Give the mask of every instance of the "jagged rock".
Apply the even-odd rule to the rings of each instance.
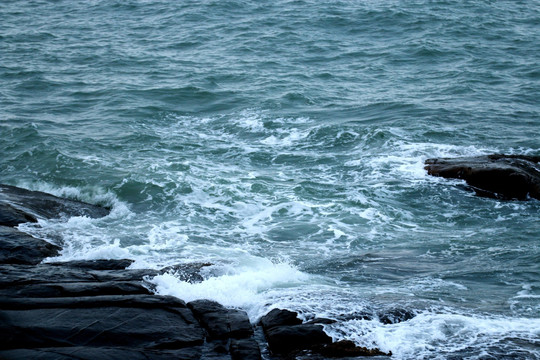
[[[427,159],[425,168],[430,175],[448,178],[463,179],[481,196],[505,199],[515,199],[524,200],[530,198],[540,199],[540,156],[527,156],[495,154],[486,156],[454,158]]]
[[[58,197],[53,195],[37,191],[32,191],[12,186],[0,184],[0,203],[6,204],[13,209],[17,210],[19,214],[18,217],[29,217],[33,219],[41,217],[49,219],[54,218],[78,216],[85,216],[93,218],[97,218],[105,216],[109,214],[109,210],[103,207],[82,202]],[[2,207],[1,210],[6,210],[6,207]]]
[[[257,341],[252,338],[246,339],[232,339],[230,345],[230,354],[232,360],[261,360],[261,355],[259,347]]]
[[[332,338],[327,335],[323,330],[322,326],[318,325],[304,324],[287,326],[275,326],[265,331],[266,340],[267,340],[270,351],[275,354],[285,354],[301,350],[308,349],[326,344],[332,343]]]
[[[374,349],[369,349],[365,347],[359,347],[353,342],[349,340],[343,340],[314,349],[316,352],[326,357],[335,358],[347,357],[368,356],[391,356],[393,353],[385,353],[376,348]]]
[[[266,331],[276,326],[286,326],[297,325],[302,324],[302,320],[297,317],[298,313],[283,309],[273,309],[268,313],[261,318],[260,323],[265,331]]]
[[[197,300],[186,304],[193,311],[195,315],[207,330],[211,338],[215,339],[238,338],[245,338],[253,335],[253,329],[246,312],[234,309],[228,309],[216,302],[208,300]]]
[[[58,255],[60,248],[57,246],[40,239],[37,239],[14,228],[4,226],[0,226],[0,264],[38,264],[45,258]]]

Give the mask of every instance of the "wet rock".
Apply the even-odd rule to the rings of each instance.
[[[261,355],[259,347],[257,341],[252,338],[246,339],[232,339],[230,345],[230,354],[232,360],[261,360]]]
[[[473,188],[478,195],[496,198],[525,200],[529,198],[540,199],[540,156],[527,156],[495,154],[486,156],[454,158],[427,159],[425,168],[430,175],[448,178],[463,179]]]
[[[66,262],[50,262],[47,264],[54,266],[65,266],[73,268],[77,268],[93,270],[123,270],[130,266],[134,261],[130,259],[99,259],[95,260],[78,260]]]
[[[266,340],[267,340],[270,351],[275,354],[285,354],[301,350],[308,349],[332,343],[332,338],[327,335],[323,330],[322,326],[309,324],[299,324],[301,325],[283,326],[275,326],[265,331]]]
[[[0,203],[0,225],[3,226],[15,227],[22,223],[31,222],[35,223],[38,220],[33,216],[20,210],[19,210],[7,203]]]
[[[142,281],[147,276],[154,276],[158,274],[157,270],[143,269],[109,270],[90,270],[85,268],[44,264],[40,264],[33,266],[28,265],[6,264],[0,268],[0,288],[5,287],[15,287],[28,284],[53,283],[99,282],[119,282]]]
[[[43,258],[57,255],[59,248],[44,241],[23,233],[12,227],[0,226],[0,336],[0,358],[5,359],[187,359],[234,359],[259,360],[261,356],[257,341],[252,338],[253,330],[245,311],[226,308],[215,302],[202,300],[190,303],[191,310],[182,300],[169,296],[151,295],[151,284],[145,280],[168,271],[183,280],[192,282],[203,281],[200,270],[210,263],[182,264],[160,270],[140,269],[126,269],[134,262],[128,259],[114,260],[97,260],[42,263]],[[23,222],[35,221],[37,217],[88,216],[94,217],[107,215],[108,210],[91,205],[55,197],[51,195],[0,185],[0,222],[13,227]]]
[[[19,286],[13,286],[8,289],[0,289],[0,296],[23,297],[40,297],[44,298],[59,297],[75,297],[111,295],[123,295],[150,294],[150,291],[139,281],[130,281],[115,282],[110,281],[106,282],[79,282],[30,284]]]
[[[19,216],[28,217],[32,219],[41,217],[49,219],[54,218],[78,216],[84,216],[94,218],[104,217],[109,214],[109,210],[103,207],[74,200],[66,199],[49,194],[37,191],[32,191],[12,186],[0,184],[0,203],[5,204],[19,212]],[[6,207],[0,208],[5,211]]]
[[[14,228],[4,226],[0,226],[0,264],[38,264],[45,258],[58,255],[60,248],[41,239],[37,239]]]
[[[330,319],[324,318],[315,318],[315,319],[305,322],[307,324],[317,324],[326,325],[333,324],[337,322],[337,320]]]
[[[228,309],[216,302],[208,300],[197,300],[187,304],[189,308],[193,311],[195,315],[207,330],[212,339],[241,338],[249,337],[253,335],[253,328],[245,311],[233,309]]]
[[[273,309],[268,313],[261,318],[260,323],[265,331],[270,329],[276,326],[286,326],[297,325],[302,324],[302,320],[297,317],[298,313],[283,309]]]
[[[380,351],[379,349],[370,349],[356,346],[354,342],[347,340],[333,342],[331,337],[325,333],[321,324],[332,324],[338,322],[332,319],[318,318],[304,323],[297,317],[297,313],[288,310],[274,309],[261,318],[260,324],[262,325],[264,332],[270,351],[274,354],[280,355],[286,358],[295,358],[303,353],[307,354],[311,358],[318,358],[319,355],[325,358],[331,358],[364,356],[391,355]]]
[[[417,315],[413,312],[405,309],[399,308],[394,308],[396,309],[391,309],[383,312],[379,312],[378,315],[379,321],[385,325],[394,324],[410,320]]]
[[[75,359],[82,360],[91,360],[102,359],[113,360],[118,359],[141,360],[168,360],[172,359],[185,360],[197,360],[201,359],[201,351],[200,347],[194,347],[172,350],[148,350],[127,348],[109,347],[96,347],[74,346],[72,347],[41,348],[29,349],[17,349],[0,351],[0,358],[8,360],[26,360],[30,359],[37,360],[71,360]]]
[[[351,357],[364,356],[391,356],[393,353],[385,353],[376,348],[374,349],[369,349],[365,347],[358,347],[353,341],[347,340],[343,340],[314,349],[314,351],[326,357],[333,358]]]
[[[170,308],[166,307],[154,308],[122,307],[99,306],[99,311],[95,307],[89,308],[79,308],[61,307],[18,310],[5,310],[1,311],[0,331],[3,335],[0,339],[0,349],[78,346],[104,347],[108,346],[159,349],[172,349],[200,345],[204,342],[204,333],[190,311],[186,308]]]
[[[166,267],[160,270],[159,274],[169,273],[173,274],[177,278],[182,281],[191,283],[195,283],[202,282],[204,279],[200,273],[203,268],[213,265],[210,263],[189,263],[187,264],[179,264]]]
[[[83,308],[87,309],[105,307],[133,307],[141,309],[166,308],[170,309],[186,308],[185,302],[172,296],[148,295],[104,295],[102,296],[47,298],[22,298],[0,297],[0,309],[17,310],[39,309],[62,308]]]

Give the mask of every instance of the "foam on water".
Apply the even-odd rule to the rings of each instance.
[[[353,339],[359,346],[377,347],[384,351],[391,351],[395,359],[425,358],[430,359],[447,359],[450,354],[470,359],[478,359],[485,355],[498,353],[504,356],[509,356],[518,354],[518,358],[536,358],[540,356],[539,344],[540,328],[540,319],[472,316],[463,314],[441,313],[426,312],[419,314],[411,320],[395,324],[384,325],[377,320],[352,320],[334,325],[328,325],[324,328],[335,339]]]
[[[518,326],[526,316],[535,327],[539,312],[539,201],[511,202],[479,198],[461,181],[430,177],[423,169],[425,158],[485,155],[496,152],[538,155],[538,8],[528,2],[338,1],[327,3],[313,1],[231,2],[132,2],[127,6],[101,1],[89,7],[75,2],[9,2],[0,6],[1,30],[0,144],[4,152],[0,162],[2,182],[112,207],[111,215],[101,219],[71,218],[21,225],[21,229],[64,247],[59,260],[128,257],[137,261],[131,266],[157,268],[178,263],[207,262],[214,264],[200,284],[181,283],[170,274],[155,279],[164,293],[213,297],[229,305],[246,307],[254,319],[275,306],[301,311],[302,317],[327,316],[345,321],[342,329],[336,324],[336,336],[366,336],[402,358],[481,357],[487,342],[515,345],[510,334],[521,337],[526,348],[531,334]],[[383,309],[397,305],[424,315],[410,321],[385,327],[376,321],[362,322],[348,317],[371,306]],[[506,320],[514,327],[501,334],[491,330]],[[476,339],[468,355],[463,334]],[[537,352],[515,353],[516,358],[538,358]]]
[[[248,311],[249,315],[253,318],[260,314],[260,308],[264,306],[264,292],[270,289],[291,288],[297,288],[309,282],[311,276],[301,272],[293,266],[286,263],[274,263],[267,259],[246,255],[238,259],[234,266],[218,265],[212,266],[201,283],[190,283],[178,280],[174,275],[168,273],[154,277],[150,280],[156,287],[155,291],[161,295],[172,295],[184,300],[189,301],[200,299],[209,299],[214,300],[226,306],[242,308]]]

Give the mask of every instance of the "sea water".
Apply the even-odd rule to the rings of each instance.
[[[135,258],[134,268],[158,268],[176,263],[207,262],[202,283],[183,283],[172,272],[150,279],[158,292],[189,300],[207,298],[246,310],[254,322],[275,306],[301,312],[302,318],[325,317],[339,320],[325,329],[335,339],[352,339],[359,345],[393,352],[395,359],[540,359],[540,201],[506,201],[476,197],[462,182],[429,177],[422,166],[425,158],[470,156],[497,153],[540,155],[540,1],[402,1],[398,0],[284,1],[205,0],[189,2],[167,0],[19,1],[3,0],[0,5],[0,182],[112,207],[111,215],[101,219],[79,217],[21,225],[21,229],[64,247],[59,260],[115,258]],[[385,325],[378,315],[398,309],[416,315],[408,320]]]

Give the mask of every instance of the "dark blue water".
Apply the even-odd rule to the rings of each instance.
[[[422,165],[425,158],[481,155],[495,152],[540,155],[540,1],[277,1],[273,2],[231,1],[4,1],[0,8],[0,182],[112,206],[112,214],[104,219],[73,218],[20,227],[64,247],[61,260],[97,258],[133,258],[137,267],[158,267],[181,262],[206,261],[214,263],[201,284],[183,283],[170,274],[153,279],[160,292],[185,299],[208,298],[245,309],[254,320],[275,306],[301,311],[304,317],[323,316],[340,320],[325,329],[337,339],[348,338],[362,345],[393,352],[396,359],[540,359],[540,201],[503,201],[476,197],[459,182],[427,177]],[[412,320],[390,325],[375,320],[362,320],[359,314],[401,308],[416,314]]]

